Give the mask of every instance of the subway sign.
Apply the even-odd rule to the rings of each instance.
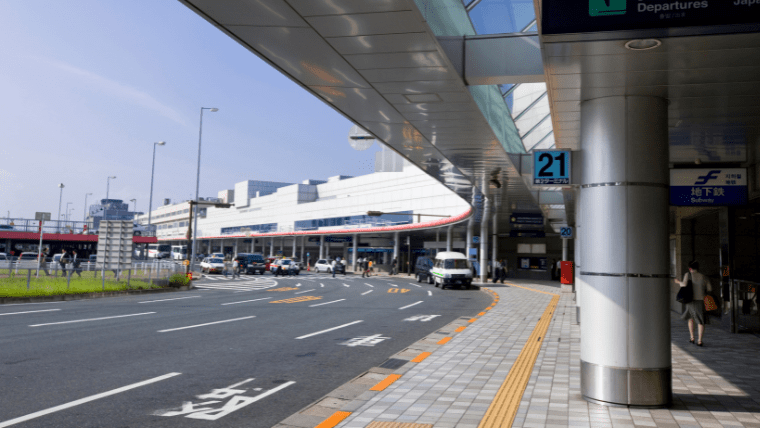
[[[718,168],[712,169],[704,168],[702,169],[671,169],[670,174],[670,205],[677,206],[735,206],[746,205],[748,201],[747,168]]]
[[[707,26],[760,23],[760,0],[543,0],[542,31],[543,35],[606,31],[616,31],[698,26]],[[759,31],[757,26],[746,27],[733,31],[754,32]]]

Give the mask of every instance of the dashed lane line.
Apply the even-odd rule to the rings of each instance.
[[[60,311],[60,309],[47,309],[45,310],[26,311],[20,312],[4,313],[0,314],[0,316],[9,315],[25,314],[32,313],[46,312],[55,311]]]
[[[234,302],[224,303],[220,305],[230,305],[244,303],[258,301],[271,299],[273,297],[265,297],[267,298],[262,298],[250,300]]]
[[[361,295],[365,295],[370,293],[374,291],[372,290],[368,290],[370,291],[367,291],[361,294]]]
[[[295,338],[296,339],[303,339],[315,336],[321,334],[336,330],[353,325],[363,322],[363,320],[359,320],[328,329],[313,333],[312,333]]]
[[[182,374],[181,373],[173,372],[160,376],[101,393],[82,398],[71,402],[36,412],[0,423],[0,428],[8,427],[20,423],[63,410],[103,398],[133,389],[157,382]]]
[[[368,287],[374,288],[374,286],[368,283],[365,283],[365,285],[370,286]]]
[[[407,308],[415,306],[419,304],[423,303],[423,301],[419,301],[417,302],[412,304],[399,308],[399,310],[407,309]]]
[[[188,296],[186,297],[175,298],[165,299],[156,300],[137,302],[141,304],[146,303],[160,302],[176,300],[188,299],[193,298],[197,298],[202,296]]]
[[[157,312],[146,312],[148,313],[143,313],[123,315],[115,316],[94,318],[88,319],[74,320],[58,322],[29,325],[29,327],[36,327],[52,325],[64,324],[84,322],[103,320],[110,319],[138,316],[151,314],[155,314]]]
[[[234,319],[224,320],[201,324],[176,328],[170,329],[161,330],[157,331],[159,333],[175,331],[193,328],[211,325],[236,321],[248,319],[255,318],[255,316],[248,316],[246,317],[236,318]]]
[[[347,299],[339,299],[334,301],[322,303],[318,304],[310,305],[310,307],[313,307],[325,305],[335,303],[342,301],[344,301]]]
[[[310,289],[312,290],[308,290],[300,291],[293,294],[301,294],[313,291],[315,291],[315,289]]]

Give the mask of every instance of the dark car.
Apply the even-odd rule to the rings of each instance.
[[[432,284],[433,280],[431,272],[430,272],[434,264],[433,260],[427,257],[418,257],[416,261],[415,268],[415,276],[418,282],[426,281],[428,284]]]
[[[341,261],[336,261],[334,269],[336,274],[346,274],[346,265]]]
[[[257,254],[253,254],[239,253],[235,260],[237,260],[240,265],[242,270],[247,274],[254,274],[258,273],[262,275],[266,272],[266,261],[261,255]]]

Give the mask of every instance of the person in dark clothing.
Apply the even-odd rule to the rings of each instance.
[[[62,272],[62,276],[66,276],[66,264],[67,264],[69,260],[69,256],[65,249],[62,249],[61,256],[59,260],[59,264],[61,268]]]
[[[390,275],[394,275],[398,273],[397,270],[397,260],[395,257],[392,261],[392,266],[391,270]]]
[[[78,257],[76,250],[72,250],[72,266],[73,270],[72,276],[74,272],[75,273],[80,277],[81,277],[81,271],[80,267],[81,263],[81,258]]]

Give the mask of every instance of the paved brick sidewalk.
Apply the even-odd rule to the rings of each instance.
[[[637,426],[668,427],[760,427],[760,339],[752,335],[733,335],[708,325],[703,348],[689,344],[687,327],[674,313],[672,317],[673,339],[672,343],[674,404],[672,408],[655,410],[614,408],[590,404],[581,398],[579,374],[580,341],[579,326],[574,324],[575,309],[571,294],[564,293],[561,297],[522,398],[513,426],[526,428],[584,426],[625,428]],[[516,287],[484,284],[500,296],[500,303],[423,361],[413,366],[397,381],[381,392],[358,397],[351,405],[352,414],[337,426],[348,427],[477,427],[485,415],[497,392],[550,300],[552,296]],[[541,281],[511,280],[511,284],[560,295],[558,284]]]

